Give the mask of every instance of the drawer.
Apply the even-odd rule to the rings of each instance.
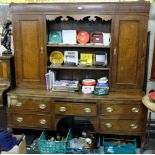
[[[103,115],[122,115],[120,114],[125,115],[123,114],[128,115],[142,115],[144,113],[145,109],[146,108],[142,105],[138,104],[133,105],[135,104],[130,105],[132,104],[100,104],[100,114]]]
[[[9,122],[15,127],[19,127],[34,128],[47,128],[51,129],[52,119],[50,115],[46,115],[30,114],[25,114],[13,113],[12,116],[13,117],[9,120],[12,120],[12,122]]]
[[[131,133],[136,132],[144,132],[146,128],[145,126],[146,122],[145,124],[143,120],[125,120],[121,119],[123,120],[119,119],[121,120],[113,119],[100,119],[100,131],[103,132],[129,132]]]
[[[50,101],[44,98],[39,98],[27,97],[11,96],[9,99],[9,108],[16,110],[24,110],[37,111],[46,112],[50,112]]]
[[[55,106],[55,114],[66,115],[84,116],[96,116],[97,111],[96,104],[91,104],[85,103],[87,104],[76,103],[72,104],[74,103],[56,103]]]

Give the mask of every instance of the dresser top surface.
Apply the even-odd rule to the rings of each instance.
[[[48,98],[59,98],[76,99],[81,99],[98,100],[104,100],[102,99],[109,100],[121,100],[119,99],[128,100],[141,100],[144,95],[144,93],[126,92],[111,92],[107,95],[102,96],[98,96],[93,94],[83,94],[80,92],[49,92],[45,90],[33,89],[15,89],[10,91],[9,90],[8,95],[27,96],[43,97]]]

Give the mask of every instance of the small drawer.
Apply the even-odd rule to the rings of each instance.
[[[51,124],[52,122],[51,117],[50,115],[46,115],[30,114],[23,114],[16,113],[12,114],[12,120],[11,118],[13,126],[18,127],[37,128],[35,127],[40,128],[46,128],[51,129]]]
[[[120,114],[125,115],[123,114],[128,115],[140,115],[144,113],[144,109],[143,105],[138,105],[134,104],[136,105],[131,104],[133,105],[129,104],[131,105],[127,104],[100,104],[100,114],[103,115],[122,115]]]
[[[55,106],[55,114],[66,115],[84,116],[96,116],[97,111],[96,104],[91,104],[85,103],[87,104],[75,103],[56,103]]]
[[[50,105],[51,105],[49,101],[43,98],[34,98],[26,97],[28,98],[24,97],[18,97],[14,98],[10,97],[10,103],[9,108],[11,108],[15,110],[17,109],[18,111],[18,109],[25,110],[37,111],[50,112]]]
[[[119,119],[121,120],[113,119],[100,119],[100,131],[103,132],[128,132],[128,133],[130,132],[134,133],[132,132],[144,132],[145,130],[145,125],[143,121],[144,120],[123,120]]]

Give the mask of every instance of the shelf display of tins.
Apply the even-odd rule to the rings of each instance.
[[[94,94],[97,95],[105,95],[109,94],[109,86],[107,77],[103,77],[99,79],[98,78],[96,86],[94,90]]]
[[[85,44],[89,42],[89,36],[88,32],[84,31],[80,31],[77,35],[77,41],[81,44]]]

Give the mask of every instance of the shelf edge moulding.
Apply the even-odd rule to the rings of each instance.
[[[77,2],[93,2],[95,1],[93,0],[0,0],[0,2],[1,4],[14,2],[15,3],[50,3],[61,2],[65,2],[63,3],[68,2],[74,2],[72,3]],[[94,2],[120,2],[131,1],[132,0],[128,0],[97,0]],[[148,1],[153,2],[153,0],[145,0]],[[133,0],[132,1],[136,1],[138,0]]]

